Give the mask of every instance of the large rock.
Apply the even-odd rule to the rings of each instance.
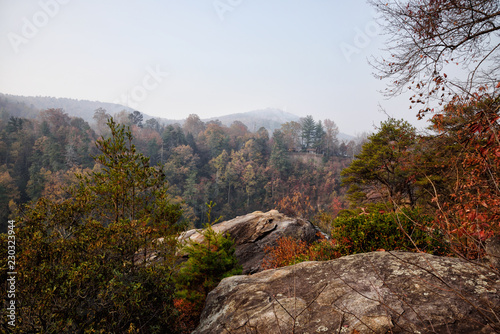
[[[325,262],[305,262],[293,266],[264,271],[250,276],[234,276],[223,280],[208,296],[199,327],[193,333],[199,334],[232,333],[430,333],[491,333],[500,332],[500,279],[491,269],[453,258],[438,257],[427,254],[396,252],[375,252],[349,256]]]
[[[311,242],[318,239],[317,233],[319,232],[315,226],[308,221],[298,218],[290,218],[274,210],[265,213],[258,211],[213,225],[214,230],[221,233],[229,233],[231,237],[235,240],[235,254],[243,268],[243,274],[250,274],[258,272],[262,270],[261,266],[265,254],[264,249],[268,246],[276,246],[276,240],[281,237],[286,236],[290,236],[307,242]],[[203,242],[203,237],[198,230],[191,230],[186,232],[181,236],[181,240],[190,239],[199,242]]]

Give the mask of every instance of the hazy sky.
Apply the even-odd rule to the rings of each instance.
[[[124,0],[0,0],[0,92],[7,94],[62,97],[122,103],[147,114],[173,119],[183,119],[193,112],[203,118],[272,107],[301,116],[312,115],[316,120],[329,118],[336,122],[342,132],[353,134],[369,131],[387,117],[380,109],[397,118],[404,118],[418,125],[414,111],[408,110],[407,96],[388,101],[378,92],[385,87],[385,83],[374,78],[366,59],[379,53],[384,41],[371,8],[364,0],[144,0],[140,1]]]

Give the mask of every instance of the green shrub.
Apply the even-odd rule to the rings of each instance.
[[[193,290],[205,295],[211,290],[224,278],[241,273],[242,269],[235,255],[234,242],[227,234],[225,235],[215,232],[209,224],[201,233],[204,237],[203,243],[189,241],[183,249],[189,256],[187,261],[183,263],[178,276],[178,286],[183,290]]]
[[[337,245],[337,250],[343,255],[347,255],[374,251],[379,250],[392,250],[415,251],[419,250],[428,253],[440,255],[447,254],[447,248],[439,232],[431,228],[431,218],[421,214],[419,210],[415,209],[411,210],[405,209],[399,212],[392,212],[384,213],[380,212],[364,213],[358,213],[348,212],[340,215],[332,221],[332,228],[331,235]]]
[[[211,290],[215,288],[222,279],[231,276],[241,274],[242,270],[235,255],[234,242],[227,233],[226,235],[214,231],[211,225],[207,224],[205,229],[201,233],[204,237],[204,241],[200,243],[189,240],[183,249],[189,256],[187,261],[182,264],[179,272],[176,278],[177,284],[176,298],[174,302],[177,306],[178,316],[179,321],[176,325],[178,332],[185,333],[189,333],[195,329],[199,321],[199,317],[203,309],[206,297]]]

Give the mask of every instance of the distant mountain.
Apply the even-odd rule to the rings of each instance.
[[[219,120],[223,125],[230,126],[235,121],[239,121],[246,125],[250,131],[254,132],[263,127],[267,129],[271,136],[275,129],[279,129],[281,125],[287,122],[294,121],[298,122],[301,118],[293,114],[278,109],[268,108],[266,109],[256,110],[242,113],[238,113],[217,117],[208,118],[202,120],[206,122],[214,120]]]
[[[92,125],[94,112],[97,108],[102,108],[112,115],[122,111],[133,112],[131,108],[118,104],[95,101],[73,99],[67,98],[20,96],[0,93],[0,113],[3,109],[12,116],[28,118],[35,118],[41,110],[52,108],[61,108],[70,116],[80,117]],[[224,126],[229,126],[235,121],[239,121],[246,125],[249,131],[255,132],[262,127],[266,128],[271,136],[275,130],[280,128],[282,124],[292,121],[299,122],[301,117],[275,108],[267,108],[242,113],[238,113],[222,116],[203,119],[204,122],[219,120]],[[157,118],[162,124],[170,124],[177,123],[182,125],[185,120],[176,120],[161,118]],[[349,141],[355,137],[342,133],[338,135],[339,141]],[[146,120],[154,117],[143,113],[145,121]]]
[[[102,108],[112,115],[123,110],[130,112],[134,110],[122,105],[104,102],[74,99],[36,96],[20,96],[0,93],[0,111],[2,108],[7,111],[13,116],[17,117],[34,118],[38,115],[39,111],[51,108],[61,108],[70,116],[80,117],[90,123],[94,122],[92,118],[96,109]],[[269,131],[271,135],[274,130],[280,128],[281,124],[291,121],[299,121],[300,117],[277,109],[267,108],[269,109],[256,110],[248,112],[233,114],[205,119],[203,121],[219,120],[222,124],[229,126],[235,121],[240,121],[246,125],[250,131],[256,131],[263,126]],[[160,118],[160,121],[165,124],[172,124],[174,123],[183,124],[184,120],[176,120]],[[143,113],[145,120],[153,117]]]
[[[341,142],[346,142],[346,143],[352,140],[356,141],[356,137],[351,135],[340,132],[337,136],[338,140]]]
[[[95,109],[102,108],[112,115],[123,110],[130,112],[134,110],[132,108],[117,104],[94,101],[82,100],[66,98],[44,97],[40,96],[33,97],[29,96],[21,96],[5,94],[0,93],[0,106],[7,104],[25,105],[25,107],[17,108],[17,112],[11,112],[12,116],[31,118],[36,117],[39,111],[52,108],[62,108],[68,115],[80,117],[91,124],[92,119]]]
[[[237,113],[218,117],[214,117],[202,120],[205,122],[219,120],[223,125],[230,126],[235,121],[239,121],[246,125],[250,131],[254,132],[262,127],[266,128],[271,136],[275,129],[280,129],[282,124],[293,121],[300,122],[300,117],[282,110],[273,108],[267,108],[241,113]],[[341,141],[349,142],[351,140],[355,140],[355,137],[341,132],[337,136],[340,142]],[[181,124],[183,122],[176,122]]]

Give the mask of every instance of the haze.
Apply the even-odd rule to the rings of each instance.
[[[272,107],[301,116],[311,115],[317,120],[328,118],[334,120],[342,132],[353,134],[370,131],[389,115],[405,119],[423,128],[424,122],[417,123],[414,111],[408,110],[407,98],[403,97],[387,102],[379,92],[387,84],[372,77],[373,70],[367,63],[367,57],[378,54],[383,42],[373,11],[364,1],[221,0],[135,1],[88,1],[66,0],[14,1],[0,0],[0,92],[15,95],[63,97],[121,103],[150,115],[172,119],[182,119],[193,113],[205,118]]]

